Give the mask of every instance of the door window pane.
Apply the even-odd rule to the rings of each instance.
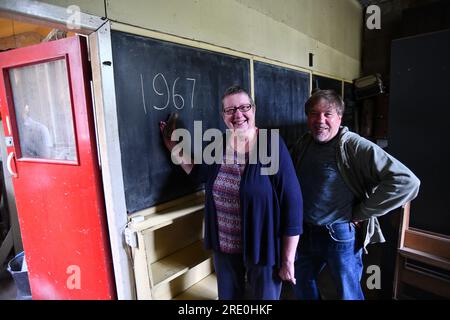
[[[37,158],[44,159],[76,161],[76,149],[68,77],[65,58],[48,62],[10,69],[9,73],[19,134],[21,157],[26,158]]]

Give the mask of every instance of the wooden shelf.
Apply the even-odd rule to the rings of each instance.
[[[169,300],[178,297],[188,299],[217,299],[217,293],[215,277],[209,277],[214,271],[211,253],[205,250],[202,239],[204,224],[203,218],[204,198],[202,194],[197,193],[192,195],[153,207],[136,213],[129,219],[128,228],[136,234],[137,245],[133,247],[133,254],[137,294],[138,299]]]
[[[179,208],[180,206],[184,206],[196,203],[197,204],[204,203],[204,197],[205,195],[203,190],[191,194],[163,203],[158,204],[152,207],[141,210],[131,214],[130,213],[128,217],[130,222],[136,218],[144,218],[152,214],[160,212],[165,212],[175,208]]]
[[[218,300],[217,282],[215,273],[212,273],[176,297],[175,296],[174,300]]]
[[[403,257],[412,259],[438,267],[448,270],[450,270],[450,260],[440,257],[424,252],[409,248],[403,247],[405,248],[398,249],[398,253]]]
[[[405,299],[409,298],[420,299],[427,299],[428,296],[440,297],[450,299],[450,283],[448,279],[448,271],[450,271],[450,239],[448,236],[433,234],[429,232],[410,228],[410,205],[408,202],[404,207],[401,218],[401,224],[394,283],[394,299]]]
[[[146,217],[144,221],[138,222],[129,222],[129,228],[133,231],[139,232],[145,230],[151,231],[171,224],[174,220],[198,211],[203,210],[205,204],[191,204],[193,205],[183,207],[178,209],[171,209],[169,210],[151,214]]]
[[[179,250],[172,254],[162,259],[155,262],[150,265],[150,271],[153,276],[153,287],[156,287],[162,284],[166,283],[183,274],[193,267],[210,258],[210,253],[203,248],[203,241],[197,241],[192,244]]]

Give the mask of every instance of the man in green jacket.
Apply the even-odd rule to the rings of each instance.
[[[309,132],[297,141],[292,150],[292,156],[301,185],[304,202],[304,231],[298,246],[298,257],[295,268],[295,276],[297,280],[295,287],[295,293],[298,299],[319,299],[319,292],[317,286],[317,278],[322,269],[328,264],[340,299],[358,300],[364,298],[360,282],[363,270],[362,252],[369,243],[385,242],[377,218],[415,198],[418,193],[420,181],[407,167],[373,143],[341,126],[344,104],[340,96],[332,90],[318,90],[305,103]],[[361,228],[363,235],[362,246],[356,241],[355,228]]]

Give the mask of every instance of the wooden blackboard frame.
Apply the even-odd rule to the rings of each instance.
[[[103,56],[101,60],[111,61],[110,32],[115,31],[123,32],[138,36],[148,37],[157,40],[165,41],[194,48],[207,50],[213,52],[220,53],[249,60],[250,62],[250,83],[253,84],[252,61],[254,56],[246,53],[195,40],[184,38],[178,36],[142,28],[114,21],[109,21],[101,31],[102,39],[105,38],[107,43],[102,45],[107,47],[108,51],[108,55]],[[204,190],[194,191],[178,198],[157,204],[153,206],[132,213],[126,214],[127,222],[139,221],[143,218],[145,219],[159,213],[169,211],[173,208],[178,208],[204,198]],[[109,92],[115,92],[114,78],[112,74],[113,69],[104,63],[101,68],[107,68],[102,73],[109,72],[104,81],[103,86],[109,88]],[[122,208],[121,212],[126,212],[126,205],[122,177],[116,179],[122,181],[120,187],[115,191],[121,193],[120,199],[114,198],[116,203],[115,206]],[[101,94],[97,94],[104,97],[105,103],[111,110],[117,110],[116,102],[114,97],[106,98]],[[115,170],[121,174],[121,159],[120,149],[115,146],[114,150],[117,151],[114,155],[116,158],[116,162],[120,164],[120,170]],[[116,141],[120,138],[117,135],[117,127],[111,128],[109,125],[108,130],[115,130],[116,140],[112,139],[111,141]],[[251,94],[253,98],[253,89],[251,89]],[[99,101],[104,99],[99,97]]]
[[[250,60],[217,52],[124,32],[114,31],[111,35],[112,41],[119,133],[122,157],[122,166],[127,212],[133,213],[186,195],[199,190],[203,187],[189,178],[180,167],[171,163],[170,156],[163,144],[159,131],[159,121],[165,120],[171,112],[178,112],[181,116],[176,126],[190,131],[192,145],[195,150],[202,141],[192,141],[197,135],[194,128],[201,126],[201,135],[205,130],[213,128],[221,130],[225,128],[220,111],[220,97],[228,86],[237,84],[250,89]]]

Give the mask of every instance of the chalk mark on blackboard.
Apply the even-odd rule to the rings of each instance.
[[[177,77],[174,82],[172,90],[172,96],[174,107],[179,110],[181,110],[184,106],[184,99],[181,95],[177,94],[175,94],[175,86],[179,78],[180,77]],[[178,107],[176,103],[175,98],[176,96],[180,98],[182,102],[182,103],[181,107]]]
[[[143,84],[143,76],[144,75],[140,74],[141,82],[141,89],[143,102],[144,110],[145,114],[147,114],[145,99]]]
[[[193,81],[192,93],[191,98],[191,107],[192,109],[194,105],[193,103],[194,97],[195,87],[196,79],[194,78],[185,78],[189,81]]]
[[[164,110],[169,104],[170,98],[170,94],[169,87],[167,81],[162,73],[157,73],[153,79],[153,89],[157,95],[161,96],[165,94],[163,93],[158,92],[156,88],[155,87],[155,79],[159,76],[161,76],[164,81],[165,84],[167,89],[167,101],[165,106],[163,107],[158,107],[154,105],[152,106],[157,110]]]

